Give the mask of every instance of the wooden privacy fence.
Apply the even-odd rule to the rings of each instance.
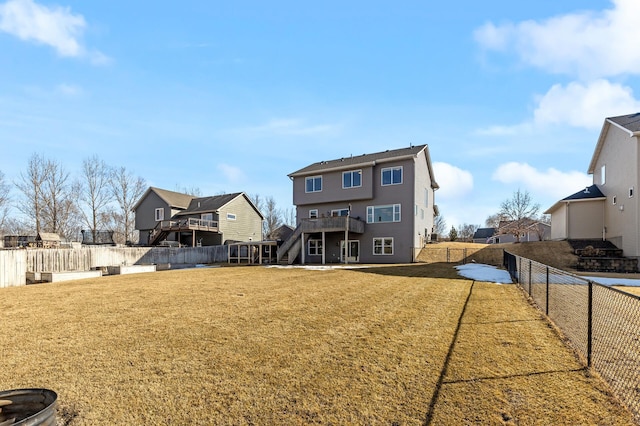
[[[35,249],[13,250],[0,250],[0,288],[5,287],[26,285],[26,272],[57,272],[86,271],[101,267],[122,265],[173,264],[200,264],[221,263],[227,261],[227,246],[208,246],[204,247],[170,248],[146,247],[133,248],[125,247],[88,247],[77,249]]]

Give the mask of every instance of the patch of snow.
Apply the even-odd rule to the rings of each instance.
[[[590,277],[586,276],[582,278],[584,278],[597,283],[608,286],[615,286],[613,285],[625,286],[640,287],[640,279],[611,278],[601,277]]]
[[[511,276],[509,275],[508,271],[499,269],[490,265],[472,263],[468,264],[455,266],[460,276],[478,281],[487,282],[492,282],[500,284],[511,284],[512,282]]]

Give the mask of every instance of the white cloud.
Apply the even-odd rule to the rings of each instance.
[[[514,51],[524,63],[555,73],[562,73],[590,78],[619,75],[629,73],[640,73],[640,51],[637,47],[637,41],[640,37],[640,27],[637,22],[637,18],[640,14],[640,3],[636,0],[612,0],[613,8],[596,12],[592,11],[579,12],[553,17],[543,21],[524,21],[516,24],[510,23],[499,25],[487,23],[475,31],[475,39],[484,49],[498,51]]]
[[[247,179],[242,169],[226,164],[222,163],[217,166],[218,170],[222,173],[229,183],[234,183],[232,184],[241,183]]]
[[[629,87],[611,83],[606,80],[600,79],[586,84],[573,82],[565,86],[558,84],[554,85],[540,100],[534,114],[534,121],[538,124],[568,124],[575,127],[583,127],[589,129],[599,129],[602,125],[604,118],[612,116],[621,115],[640,110],[640,102],[633,97],[633,90]]]
[[[526,163],[510,162],[500,165],[494,172],[492,179],[506,184],[521,184],[526,189],[541,195],[555,199],[560,199],[572,194],[581,189],[592,184],[592,178],[586,174],[576,171],[562,172],[551,167],[545,171],[540,171]]]
[[[473,177],[470,172],[459,168],[444,162],[434,162],[433,165],[435,178],[440,187],[437,191],[437,195],[438,199],[447,200],[453,200],[458,199],[470,193],[473,189]]]
[[[48,7],[37,3],[31,0],[10,0],[0,5],[0,30],[26,41],[30,41],[51,46],[60,56],[69,57],[89,57],[92,63],[102,65],[111,61],[107,56],[97,51],[87,52],[81,42],[82,35],[87,25],[82,15],[72,13],[69,7],[52,6]]]
[[[532,129],[531,124],[527,123],[521,123],[523,124],[511,125],[493,125],[488,127],[475,130],[474,134],[481,136],[514,136],[519,135],[523,133],[530,133]]]
[[[340,126],[329,124],[323,124],[309,125],[298,119],[274,119],[263,125],[249,128],[245,130],[254,135],[266,135],[293,136],[302,136],[321,135],[331,133],[339,130]]]

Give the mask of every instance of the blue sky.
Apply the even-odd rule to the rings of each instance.
[[[544,0],[533,2],[327,1],[311,3],[295,1],[203,1],[161,2],[11,0],[0,3],[0,169],[9,181],[16,180],[33,152],[61,162],[73,174],[79,173],[82,160],[96,154],[112,166],[124,166],[154,186],[170,189],[199,187],[203,195],[240,191],[274,197],[282,209],[291,207],[291,184],[286,175],[313,162],[428,143],[439,186],[435,199],[448,225],[480,224],[518,189],[527,190],[543,210],[592,182],[586,171],[605,117],[640,112],[639,74],[640,1]]]

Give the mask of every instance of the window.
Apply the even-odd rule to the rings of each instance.
[[[305,192],[308,193],[314,192],[318,192],[322,191],[322,176],[315,176],[313,177],[307,177],[305,181],[306,186],[305,188]]]
[[[235,221],[236,219],[236,214],[231,213],[227,213],[227,220]]]
[[[393,237],[387,238],[373,238],[373,255],[393,255],[394,244]]]
[[[628,193],[629,198],[632,198],[634,194],[634,188],[632,187],[630,187]]]
[[[361,187],[362,177],[362,173],[361,169],[356,171],[351,171],[343,172],[342,176],[343,178],[343,189],[357,187]]]
[[[155,221],[160,221],[164,220],[164,209],[162,208],[156,208],[155,211]]]
[[[337,216],[348,216],[349,212],[349,209],[334,209],[336,210],[331,210],[331,215],[332,217]]]
[[[316,209],[313,209],[309,210],[309,217],[310,219],[314,219],[318,218],[318,210]]]
[[[213,213],[202,213],[201,216],[201,220],[206,221],[213,221]]]
[[[400,222],[401,216],[401,209],[400,204],[393,204],[395,205],[379,206],[367,206],[367,223]]]
[[[612,199],[612,204],[615,205],[617,204],[617,196],[613,196]]]
[[[429,203],[429,193],[428,189],[425,189],[424,192],[424,206],[427,207],[429,206],[428,201]]]
[[[382,186],[389,185],[402,184],[402,166],[397,167],[383,168],[382,171]]]
[[[311,238],[308,242],[308,254],[311,255],[322,255],[322,251],[323,249],[322,244],[322,240],[312,239]]]
[[[424,209],[420,209],[421,213],[421,218],[423,221],[425,217],[424,210]]]
[[[606,167],[607,166],[603,165],[601,167],[601,175],[600,177],[601,185],[604,185],[606,181]]]

